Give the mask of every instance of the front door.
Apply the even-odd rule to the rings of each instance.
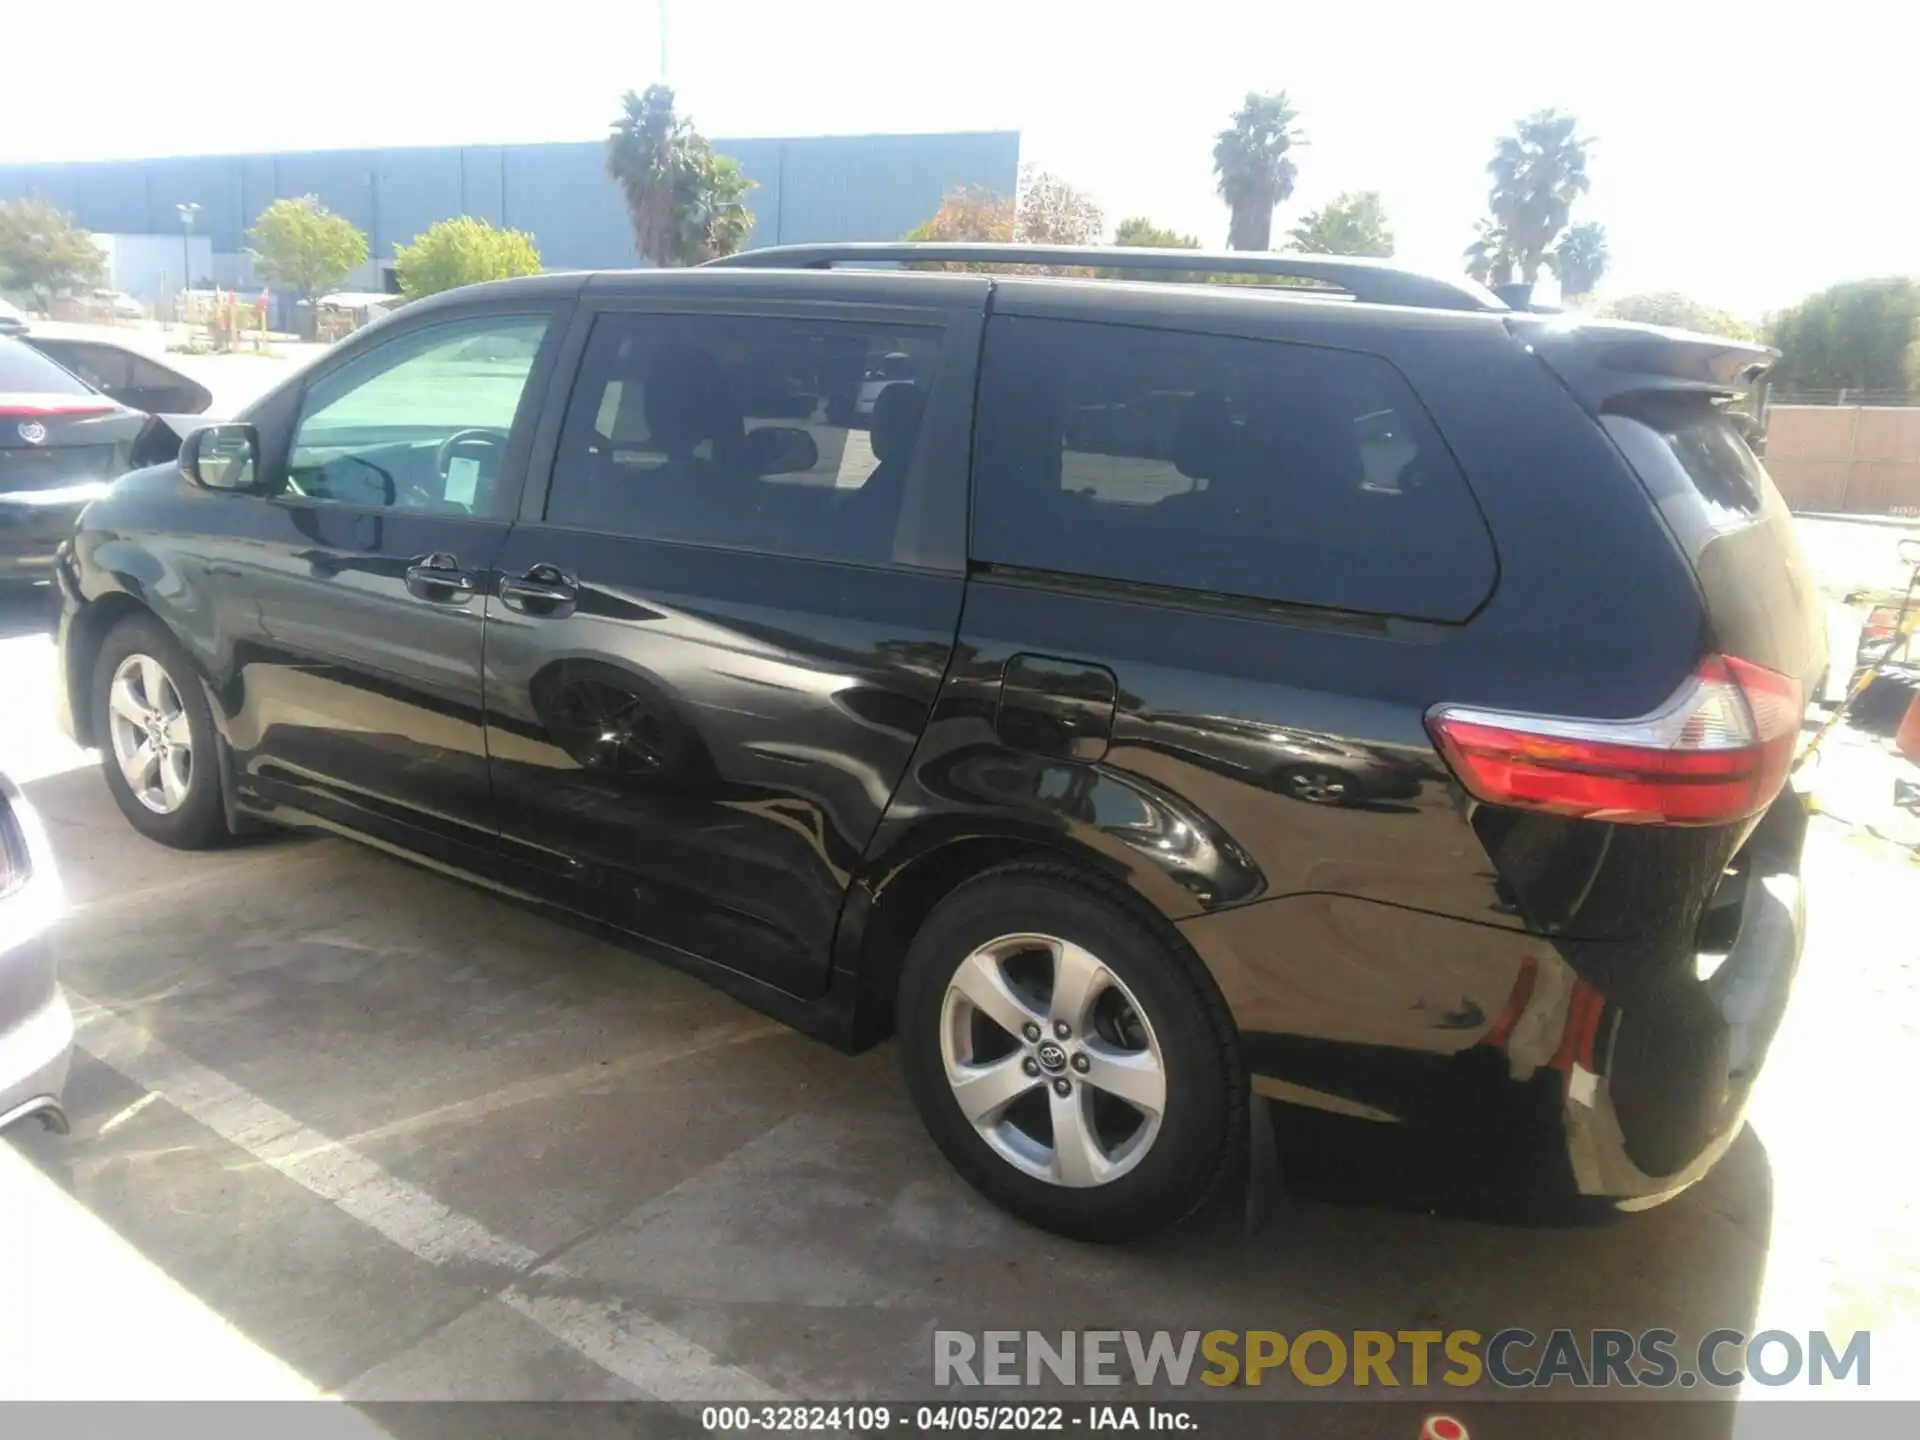
[[[496,831],[481,728],[482,599],[517,502],[553,314],[524,310],[474,314],[401,330],[319,374],[305,390],[287,436],[266,438],[278,494],[259,508],[255,531],[220,560],[257,607],[257,643],[236,660],[227,726],[243,793],[252,801],[289,805],[459,864],[488,860]]]
[[[575,322],[589,329],[542,505],[533,493],[496,562],[501,577],[488,601],[487,738],[506,849],[546,873],[566,903],[796,995],[822,989],[844,890],[922,731],[951,651],[962,602],[965,448],[978,313],[847,308],[827,317],[610,310]]]

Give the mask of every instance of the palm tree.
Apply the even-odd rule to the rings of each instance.
[[[1548,108],[1520,120],[1514,134],[1498,139],[1495,154],[1487,169],[1494,179],[1490,200],[1491,216],[1507,239],[1507,251],[1523,282],[1533,284],[1553,242],[1568,223],[1572,202],[1590,187],[1586,167],[1589,139],[1578,135],[1575,117]]]
[[[1569,228],[1546,258],[1546,263],[1559,281],[1563,298],[1570,299],[1590,294],[1606,270],[1610,259],[1604,227],[1596,222],[1585,222]]]
[[[610,175],[621,187],[634,231],[637,253],[661,267],[672,264],[681,239],[673,201],[685,166],[690,127],[675,114],[673,90],[657,83],[640,95],[630,90],[622,96],[622,111],[608,134],[606,164]]]
[[[691,124],[676,114],[672,89],[657,83],[641,94],[630,91],[622,96],[622,112],[609,129],[606,158],[607,172],[620,185],[633,226],[637,253],[657,266],[690,265],[738,250],[752,229],[753,217],[742,202],[752,184],[731,158],[717,155]]]
[[[1497,221],[1482,219],[1476,223],[1476,237],[1464,253],[1467,263],[1467,273],[1482,284],[1499,285],[1512,282],[1514,259],[1507,235]]]
[[[1218,193],[1230,208],[1229,247],[1244,250],[1270,249],[1273,210],[1292,194],[1298,170],[1288,151],[1304,141],[1292,124],[1298,118],[1284,91],[1265,94],[1250,92],[1227,129],[1218,134],[1213,153]]]

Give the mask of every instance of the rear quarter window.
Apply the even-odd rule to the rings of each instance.
[[[1695,558],[1712,536],[1738,530],[1785,507],[1771,479],[1732,418],[1713,402],[1701,396],[1643,397],[1630,406],[1604,416],[1603,425],[1642,482],[1683,547]]]
[[[1285,343],[1025,317],[995,317],[988,326],[976,435],[973,558],[1001,565],[1335,609],[1443,620],[1465,620],[1486,597],[1495,579],[1494,549],[1465,480],[1418,399],[1396,369],[1375,355]]]

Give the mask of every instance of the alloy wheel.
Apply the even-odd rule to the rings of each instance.
[[[187,801],[194,776],[190,724],[178,686],[158,660],[136,652],[127,656],[114,671],[107,697],[110,740],[113,755],[131,793],[150,811],[162,815],[174,813]]]
[[[1292,794],[1297,798],[1316,804],[1341,804],[1347,799],[1349,784],[1344,778],[1332,772],[1321,770],[1295,771],[1288,776],[1287,783]]]
[[[942,1004],[940,1034],[945,1074],[959,1108],[984,1141],[1004,1160],[1026,1174],[1064,1187],[1085,1188],[1111,1183],[1138,1166],[1155,1142],[1166,1107],[1166,1075],[1162,1053],[1144,1011],[1127,986],[1094,953],[1056,936],[1013,933],[987,942],[965,957],[950,979]]]

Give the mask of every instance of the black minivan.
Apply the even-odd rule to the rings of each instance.
[[[1443,1139],[1489,1185],[1647,1207],[1697,1180],[1733,1139],[1801,952],[1803,807],[1787,782],[1806,695],[1825,669],[1824,632],[1784,505],[1724,408],[1773,358],[1739,341],[1511,309],[1481,286],[1357,260],[1128,251],[1126,280],[1101,278],[1114,252],[882,245],[783,247],[688,271],[535,276],[415,301],[89,507],[59,562],[66,703],[128,820],[163,844],[204,847],[261,822],[342,832],[613,930],[818,1037],[852,1050],[895,1034],[913,1099],[945,1155],[985,1195],[1040,1226],[1096,1240],[1146,1233],[1198,1208],[1246,1155],[1250,1095]],[[1190,284],[1204,270],[1257,283]]]

